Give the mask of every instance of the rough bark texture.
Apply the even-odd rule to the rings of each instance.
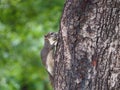
[[[64,9],[63,14],[61,20],[59,36],[59,38],[56,55],[55,64],[54,90],[59,90],[120,90],[120,19],[119,21],[120,15],[120,0],[67,0]]]

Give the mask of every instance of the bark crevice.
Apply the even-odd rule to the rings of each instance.
[[[61,20],[59,38],[60,36],[56,55],[55,66],[55,78],[54,82],[55,86],[54,85],[55,90],[119,90],[120,86],[120,33],[120,19],[119,21],[120,15],[120,1],[118,0],[67,0],[65,5],[63,14]]]

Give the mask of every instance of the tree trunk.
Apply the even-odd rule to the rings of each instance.
[[[120,19],[119,21],[120,15],[120,0],[66,0],[66,2],[62,16],[60,26],[59,39],[55,59],[54,90],[120,90]]]

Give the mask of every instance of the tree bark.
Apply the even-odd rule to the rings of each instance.
[[[119,21],[120,15],[120,0],[66,0],[65,6],[64,9],[62,16],[60,25],[59,38],[56,52],[54,73],[54,90],[120,90],[120,19]]]

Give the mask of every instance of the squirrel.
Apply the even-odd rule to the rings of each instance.
[[[51,83],[53,86],[53,82],[54,70],[53,72],[54,68],[54,61],[55,49],[57,48],[55,48],[57,44],[58,36],[58,34],[54,32],[52,32],[48,33],[48,34],[44,36],[44,46],[41,51],[41,59],[43,64],[46,68],[48,73],[49,73],[50,81],[51,79]]]

